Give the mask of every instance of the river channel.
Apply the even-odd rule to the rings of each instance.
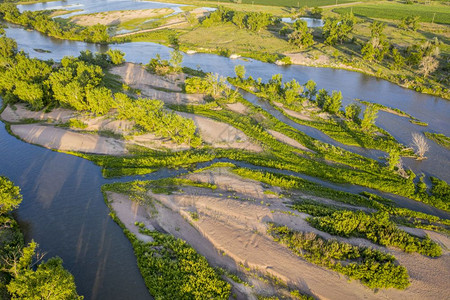
[[[63,258],[65,267],[75,276],[78,292],[88,299],[150,299],[149,295],[138,269],[131,245],[118,227],[108,215],[109,211],[104,203],[100,188],[103,184],[132,178],[108,180],[102,177],[100,168],[87,160],[25,143],[8,134],[4,124],[0,122],[0,173],[7,176],[22,188],[24,200],[17,212],[17,216],[26,234],[27,241],[35,239],[48,257],[57,255]],[[234,67],[240,63],[247,68],[247,75],[268,80],[273,74],[282,73],[284,80],[297,79],[301,84],[311,79],[317,82],[319,88],[331,90],[341,90],[344,97],[344,105],[356,98],[367,100],[398,108],[429,124],[427,128],[409,123],[407,119],[380,111],[377,124],[388,131],[403,144],[411,144],[411,132],[432,131],[450,136],[450,101],[405,89],[385,81],[354,72],[325,68],[316,68],[300,66],[279,66],[251,60],[233,59],[209,54],[185,55],[184,65],[225,76],[234,75]],[[16,39],[19,48],[36,58],[58,60],[67,55],[77,56],[80,51],[86,50],[103,52],[110,48],[119,49],[126,53],[127,62],[146,63],[158,53],[164,58],[168,58],[171,48],[152,43],[131,43],[103,46],[51,38],[37,32],[25,30],[10,24],[6,36]],[[405,164],[415,172],[436,176],[450,182],[450,151],[430,141],[430,149],[427,160],[419,162],[411,159],[404,159]],[[313,129],[304,128],[305,132],[316,138],[337,145],[341,145]],[[151,179],[173,175],[183,171],[162,170],[145,177]],[[352,147],[343,148],[371,157],[383,154]],[[274,114],[276,112],[247,94],[249,100]],[[421,204],[413,208],[431,213],[440,213]],[[100,2],[111,11],[115,6],[107,6],[117,1],[107,0]],[[119,1],[128,3],[130,7],[139,2],[131,1]],[[362,188],[354,187],[353,192],[359,192]],[[344,190],[352,191],[352,187],[345,187]],[[283,122],[289,122],[278,115]]]

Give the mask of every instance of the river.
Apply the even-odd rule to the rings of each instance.
[[[0,124],[0,173],[9,177],[22,188],[24,200],[17,212],[17,216],[26,233],[26,240],[33,239],[39,243],[42,250],[48,253],[47,257],[57,255],[63,258],[64,264],[75,277],[78,291],[88,299],[150,299],[149,294],[139,273],[131,245],[118,227],[108,216],[109,211],[104,203],[100,188],[103,184],[116,181],[103,178],[99,167],[86,160],[25,143],[8,134],[3,124]],[[274,74],[281,73],[285,80],[297,79],[301,84],[310,79],[316,80],[319,88],[342,91],[345,104],[352,102],[355,97],[398,108],[429,124],[426,128],[409,123],[407,119],[380,111],[377,124],[391,133],[402,143],[409,144],[411,140],[411,132],[431,131],[450,135],[450,101],[404,89],[388,82],[358,73],[341,70],[295,66],[283,67],[251,60],[236,60],[209,54],[185,55],[184,65],[217,73],[223,76],[234,75],[234,66],[241,64],[245,66],[249,75],[267,80]],[[18,46],[33,57],[58,60],[67,55],[77,56],[82,50],[105,51],[109,48],[124,50],[127,61],[146,63],[158,53],[164,58],[169,58],[170,48],[152,43],[132,43],[104,46],[54,39],[33,31],[29,31],[11,25],[6,35],[17,40]],[[450,181],[450,152],[431,141],[427,160],[419,162],[405,158],[405,163],[417,173],[423,172]],[[182,172],[163,170],[145,177],[154,179]],[[338,143],[312,129],[302,128],[309,134],[321,140],[326,139],[334,144]],[[371,158],[374,152],[346,147]],[[437,211],[418,204],[414,208],[432,213]],[[357,192],[362,188],[347,186],[340,189]],[[255,105],[265,105],[246,95]],[[115,1],[109,0],[101,3],[111,3]],[[273,113],[268,106],[263,108]],[[47,49],[50,53],[38,51]],[[406,200],[404,206],[409,206]]]

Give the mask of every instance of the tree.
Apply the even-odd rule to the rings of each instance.
[[[424,159],[427,157],[424,157],[425,153],[429,150],[429,146],[424,136],[424,135],[414,132],[412,135],[413,147],[415,147],[416,151],[416,155],[418,155],[419,159]]]
[[[289,42],[299,47],[300,48],[306,48],[314,44],[313,36],[312,35],[308,27],[306,22],[300,19],[298,19],[293,25],[294,31],[288,36],[289,38]]]
[[[14,183],[4,176],[0,176],[0,214],[4,214],[9,212],[18,207],[23,199],[20,193],[20,188],[14,185]]]
[[[232,22],[241,29],[245,28],[246,26],[246,17],[247,17],[245,12],[241,12],[235,11],[233,15]]]
[[[375,21],[370,25],[371,33],[371,37],[378,37],[380,38],[384,36],[383,31],[386,26],[386,23]]]
[[[397,69],[401,68],[404,65],[405,61],[404,57],[401,54],[398,50],[397,48],[393,48],[392,51],[392,57],[394,62],[393,65],[394,68]]]
[[[404,30],[409,29],[415,31],[418,29],[418,22],[420,18],[419,16],[407,16],[403,18],[402,19],[399,25],[399,28],[406,29]]]
[[[245,78],[246,70],[244,66],[242,65],[238,65],[234,68],[236,76],[240,79],[241,79],[241,80]]]
[[[325,105],[326,102],[328,102],[330,97],[328,93],[325,89],[320,89],[318,92],[316,99],[317,103],[318,106],[323,109]]]
[[[419,65],[419,72],[425,77],[426,77],[431,73],[437,70],[437,69],[439,65],[439,61],[434,57],[430,55],[423,57]]]
[[[313,100],[317,93],[317,85],[313,80],[309,80],[305,85],[305,90],[306,88],[305,94],[305,98],[306,96],[309,100]]]
[[[330,113],[335,114],[338,112],[341,106],[342,100],[342,93],[337,91],[332,91],[332,93],[331,97],[327,97],[326,100],[326,101],[323,107],[324,110]]]
[[[125,57],[125,53],[119,50],[117,50],[109,49],[106,53],[109,59],[112,64],[117,65],[122,64],[124,61],[125,63],[124,55]]]
[[[247,23],[247,28],[251,30],[256,32],[260,32],[261,30],[262,29],[266,27],[272,23],[271,18],[272,20],[272,15],[265,13],[252,12],[247,14],[246,25]]]
[[[180,51],[176,50],[175,50],[170,53],[170,58],[169,62],[172,67],[174,71],[174,72],[179,73],[182,69],[181,65],[183,61],[183,56]]]
[[[13,299],[32,300],[41,299],[64,300],[81,300],[84,298],[77,294],[73,276],[68,271],[63,268],[61,259],[57,257],[49,259],[48,261],[39,265],[35,272],[31,267],[32,257],[35,255],[36,243],[32,242],[28,247],[24,248],[22,257],[19,262],[17,275],[13,277],[7,288]]]
[[[17,53],[17,44],[15,40],[2,36],[0,38],[0,67],[2,67],[11,66],[13,63],[15,54]]]
[[[111,91],[105,87],[95,87],[86,91],[86,96],[87,106],[90,111],[97,115],[104,115],[109,112],[109,110],[113,108],[114,104]]]
[[[347,39],[349,34],[353,29],[355,21],[355,17],[352,13],[348,13],[338,18],[340,19],[334,18],[326,18],[324,23],[323,30],[323,34],[325,38],[325,43],[329,45],[334,45],[338,42],[342,42]]]
[[[347,105],[345,108],[345,114],[346,118],[355,122],[355,123],[359,123],[360,121],[359,116],[361,112],[361,110],[360,106],[355,103],[354,103]]]
[[[379,109],[375,106],[371,104],[367,106],[364,112],[363,119],[361,122],[361,128],[366,131],[370,130],[374,125],[376,120],[378,111]]]
[[[388,169],[392,171],[394,170],[394,168],[398,166],[400,161],[400,153],[397,148],[396,150],[394,148],[390,150],[389,153],[387,164],[388,164]]]

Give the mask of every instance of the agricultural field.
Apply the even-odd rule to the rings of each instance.
[[[442,24],[450,24],[450,8],[448,4],[434,3],[429,5],[421,4],[405,4],[397,2],[383,2],[381,3],[376,3],[358,4],[353,6],[338,8],[334,8],[333,11],[341,14],[352,11],[356,16],[368,18],[395,20],[400,20],[407,16],[416,16],[420,17],[420,22],[432,22]]]

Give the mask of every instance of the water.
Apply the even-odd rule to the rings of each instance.
[[[182,10],[179,8],[186,5],[166,3],[145,1],[133,0],[100,0],[95,1],[87,0],[67,0],[65,1],[59,1],[45,2],[32,4],[18,5],[17,7],[20,12],[26,11],[51,10],[60,10],[62,9],[74,12],[59,16],[62,18],[68,18],[76,15],[97,13],[110,11],[131,10],[153,9],[164,8],[170,8],[178,12]]]
[[[0,128],[0,173],[9,177],[22,188],[24,200],[18,211],[18,218],[26,232],[27,240],[34,238],[49,257],[56,255],[63,257],[65,267],[74,274],[79,293],[85,295],[86,299],[146,299],[151,298],[139,273],[131,246],[119,227],[108,216],[109,211],[104,203],[100,188],[103,184],[115,181],[102,178],[100,168],[90,162],[80,158],[52,151],[22,142],[9,135],[1,123]],[[421,94],[401,88],[391,83],[358,73],[341,70],[295,66],[282,67],[251,60],[236,60],[208,54],[185,55],[184,65],[194,68],[199,67],[206,71],[216,72],[223,76],[232,76],[236,65],[241,64],[245,66],[249,75],[267,80],[274,74],[281,73],[285,80],[295,79],[302,83],[312,78],[318,83],[318,87],[333,90],[341,90],[344,96],[344,104],[351,103],[355,97],[399,108],[431,125],[427,128],[413,125],[405,118],[381,112],[376,124],[388,130],[402,143],[409,144],[411,132],[426,130],[450,135],[450,102],[439,98]],[[47,37],[37,32],[11,26],[7,31],[7,35],[16,39],[19,47],[34,57],[58,60],[67,55],[77,56],[83,50],[107,52],[109,46],[88,44],[81,42],[65,41]],[[414,171],[434,175],[449,181],[450,152],[430,141],[429,159],[421,162],[404,160]],[[146,63],[159,52],[164,60],[169,58],[170,48],[152,43],[110,45],[125,52],[127,61]],[[430,213],[448,217],[437,210],[411,200],[396,197],[399,205]],[[336,144],[329,137],[310,127],[292,124],[297,128],[316,138]],[[312,178],[307,178],[337,189],[358,192],[364,189],[356,186],[338,186]],[[283,119],[276,111],[248,95],[249,100],[274,114],[284,122],[292,121]],[[151,179],[183,172],[163,170],[145,177]],[[347,149],[372,157],[380,153],[349,147]],[[115,3],[124,1],[100,1],[108,4],[108,10],[116,9]],[[41,49],[51,51],[47,53],[33,49]],[[53,2],[39,5],[57,5]],[[78,1],[87,5],[89,1]]]
[[[108,215],[109,211],[104,202],[100,187],[109,181],[103,179],[100,168],[88,161],[74,156],[55,152],[23,142],[8,134],[4,124],[0,122],[0,174],[8,177],[21,187],[24,199],[17,212],[20,225],[25,229],[26,240],[34,239],[40,246],[41,250],[47,253],[46,259],[56,255],[64,259],[64,266],[74,275],[78,292],[88,299],[149,299],[150,296],[140,275],[131,245],[120,228]]]
[[[299,19],[304,21],[307,23],[307,27],[311,28],[322,27],[323,27],[324,23],[325,22],[321,19],[304,17],[300,17]],[[282,18],[282,22],[289,23],[294,23],[297,19],[287,18]]]
[[[294,79],[303,84],[310,79],[316,81],[319,89],[340,90],[344,96],[343,106],[353,102],[355,98],[366,100],[401,109],[422,121],[429,123],[429,127],[424,127],[410,123],[408,119],[384,112],[380,112],[376,124],[387,130],[403,144],[410,145],[412,141],[411,133],[428,131],[440,133],[450,136],[450,102],[441,98],[418,93],[398,86],[383,80],[368,76],[360,73],[328,68],[318,68],[294,65],[290,66],[279,66],[248,59],[231,59],[217,55],[197,53],[185,55],[183,64],[195,69],[200,68],[208,72],[218,73],[223,76],[234,76],[234,67],[240,64],[246,66],[247,74],[255,78],[261,77],[265,81],[269,80],[273,74],[281,73],[285,82]],[[78,56],[80,51],[86,50],[103,52],[111,48],[120,50],[126,53],[125,60],[138,63],[146,63],[158,53],[165,59],[169,59],[172,49],[159,44],[142,42],[107,45],[99,45],[73,41],[66,41],[48,37],[36,31],[28,31],[16,26],[6,29],[7,35],[16,39],[19,48],[29,53],[33,57],[58,60],[67,55]],[[450,182],[450,151],[431,141],[427,160],[419,161],[408,159],[403,160],[406,168],[410,168],[416,173],[436,176]],[[355,147],[344,146],[315,130],[311,129],[306,132],[319,139],[372,158],[378,158],[386,155],[378,151],[362,149]],[[41,49],[51,51],[48,53],[43,53],[34,49]],[[302,130],[308,130],[303,125]]]

